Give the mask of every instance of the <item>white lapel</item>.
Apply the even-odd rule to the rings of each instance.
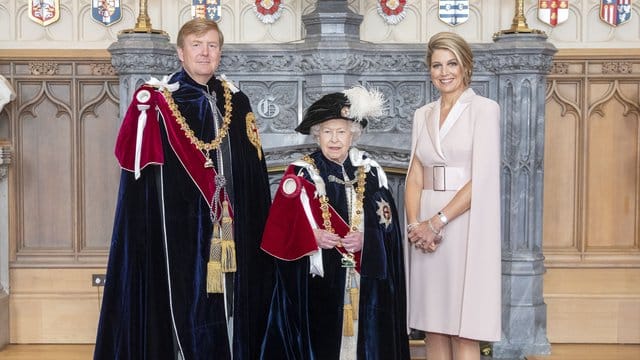
[[[464,111],[470,103],[475,93],[472,88],[467,88],[461,95],[453,106],[439,130],[439,138],[441,142],[444,139]]]
[[[442,100],[438,99],[433,109],[429,114],[426,120],[426,125],[429,136],[436,152],[440,157],[445,158],[441,148],[439,130],[439,122],[441,106],[441,101]]]

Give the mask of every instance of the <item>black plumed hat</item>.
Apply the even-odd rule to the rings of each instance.
[[[308,135],[312,126],[329,120],[338,119],[342,119],[359,122],[364,129],[368,122],[367,118],[381,116],[383,112],[384,99],[381,93],[376,90],[368,90],[361,86],[357,86],[342,92],[332,93],[325,95],[308,107],[304,115],[301,123],[294,130],[302,134]]]

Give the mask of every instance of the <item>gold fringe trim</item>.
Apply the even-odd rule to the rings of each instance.
[[[222,252],[221,267],[221,271],[225,273],[231,272],[235,272],[237,269],[236,259],[235,242],[232,240],[222,240]]]
[[[209,261],[207,265],[207,293],[223,293],[222,278],[221,263],[217,261]]]

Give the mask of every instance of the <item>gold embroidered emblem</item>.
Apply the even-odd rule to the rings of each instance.
[[[246,129],[248,138],[251,143],[256,149],[258,153],[258,156],[261,161],[262,157],[262,151],[261,142],[256,124],[256,118],[253,112],[249,112],[246,116]]]

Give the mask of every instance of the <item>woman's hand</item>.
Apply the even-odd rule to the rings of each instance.
[[[361,250],[363,246],[363,232],[350,232],[342,239],[342,243],[346,251],[353,253],[357,252]]]
[[[323,229],[313,229],[317,245],[323,249],[330,249],[336,246],[340,243],[341,238],[337,235],[327,231]]]
[[[442,240],[442,236],[437,233],[441,233],[442,225],[439,220],[432,220],[431,226],[429,225],[429,221],[425,221],[418,223],[413,223],[408,226],[408,232],[407,234],[409,242],[419,249],[425,252],[434,252]],[[430,227],[433,226],[433,229]]]

